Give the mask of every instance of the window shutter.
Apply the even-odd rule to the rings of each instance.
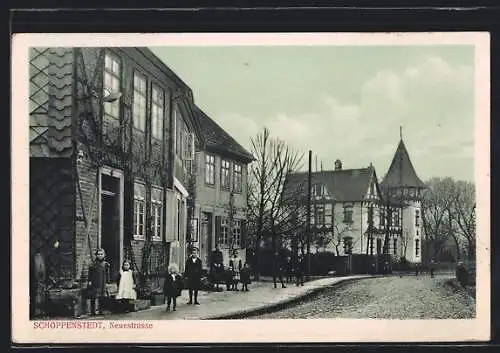
[[[182,136],[183,142],[183,148],[182,152],[183,158],[186,161],[192,161],[194,158],[194,134],[189,132],[183,132],[183,138]]]
[[[200,152],[196,152],[195,154],[194,152],[194,158],[192,164],[192,170],[191,168],[192,174],[197,174],[198,172],[198,165],[200,162],[200,158],[201,154]]]
[[[176,238],[176,230],[174,226],[175,225],[176,209],[176,197],[174,191],[167,189],[166,192],[166,223],[164,228],[165,230],[165,238],[167,242],[173,242]]]
[[[243,249],[247,248],[247,233],[246,220],[241,220],[241,238],[240,242],[241,244],[241,248]]]
[[[215,219],[215,238],[214,236],[216,246],[220,244],[221,232],[221,216],[216,216]]]

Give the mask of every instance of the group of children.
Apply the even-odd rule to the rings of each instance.
[[[103,299],[107,297],[107,293],[106,284],[109,280],[109,264],[105,259],[105,253],[104,249],[98,249],[95,253],[95,260],[89,268],[88,279],[86,294],[90,302],[91,315],[99,315]],[[137,299],[137,291],[138,281],[135,273],[129,260],[124,260],[117,277],[117,284],[118,290],[115,298],[123,304]],[[171,305],[173,311],[176,311],[177,299],[181,294],[184,287],[184,277],[180,275],[177,265],[173,264],[168,269],[164,277],[163,291],[167,305],[166,311],[170,311]],[[238,291],[238,283],[242,282],[242,291],[248,292],[248,285],[250,282],[250,268],[246,262],[242,265],[240,259],[236,268],[236,259],[231,259],[228,272],[231,276],[231,289]],[[197,293],[192,283],[188,285],[190,292],[190,305],[192,302],[192,294],[195,293],[195,304],[198,304]],[[193,282],[188,273],[187,278],[189,282]]]

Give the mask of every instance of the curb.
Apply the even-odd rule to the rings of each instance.
[[[303,293],[293,297],[285,299],[279,302],[248,309],[245,309],[227,314],[221,315],[217,315],[205,317],[200,318],[200,320],[214,320],[237,319],[245,318],[249,316],[255,316],[260,314],[267,313],[269,309],[273,309],[273,311],[279,310],[285,307],[295,303],[301,300],[306,299],[322,291],[336,286],[342,284],[344,284],[358,280],[373,278],[375,278],[375,276],[368,275],[363,277],[352,278],[342,279],[332,284],[309,289]]]

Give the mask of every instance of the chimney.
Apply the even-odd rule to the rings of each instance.
[[[335,171],[342,170],[342,162],[338,159],[337,159],[334,164],[335,168]]]

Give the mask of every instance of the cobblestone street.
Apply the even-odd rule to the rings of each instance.
[[[459,319],[475,317],[475,301],[462,290],[456,292],[450,287],[446,285],[446,281],[453,277],[443,275],[433,278],[426,276],[405,276],[401,278],[396,276],[364,279],[337,285],[331,288],[326,289],[283,310],[256,316],[248,317],[248,319],[292,319],[315,318],[369,318],[392,319]]]

